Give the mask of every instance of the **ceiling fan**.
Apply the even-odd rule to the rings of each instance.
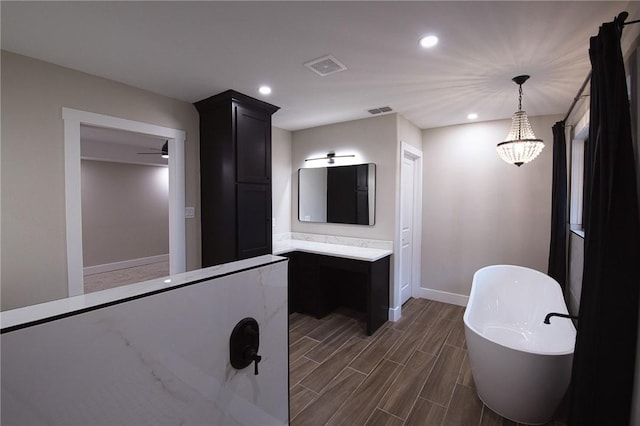
[[[161,155],[162,158],[167,159],[169,158],[168,151],[168,141],[166,141],[163,145],[161,149],[153,148],[148,148],[157,151],[155,152],[140,152],[136,154],[145,155]]]

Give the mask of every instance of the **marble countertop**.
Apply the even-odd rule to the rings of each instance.
[[[0,326],[3,333],[30,324],[36,324],[46,321],[67,316],[134,299],[195,283],[217,278],[246,270],[284,261],[284,258],[271,255],[265,255],[223,264],[142,282],[90,293],[0,312]]]
[[[273,253],[274,255],[297,251],[345,258],[357,260],[373,262],[392,254],[392,250],[377,248],[361,247],[357,246],[318,242],[294,239],[286,239],[288,240],[277,241],[273,243]]]

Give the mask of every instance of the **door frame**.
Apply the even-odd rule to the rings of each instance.
[[[401,185],[405,158],[411,159],[414,163],[414,192],[412,236],[413,247],[411,260],[412,270],[411,297],[419,297],[421,284],[421,249],[422,227],[422,194],[423,154],[421,150],[407,143],[401,141],[400,154],[400,165],[398,185],[398,200],[395,253],[396,253],[394,264],[394,300],[393,307],[390,311],[391,320],[396,320],[400,318],[401,314],[401,299],[400,290],[401,282],[400,278],[402,261],[401,257],[402,253],[401,249],[403,201]]]
[[[83,124],[135,132],[168,139],[169,199],[169,267],[171,275],[186,271],[185,185],[184,143],[186,135],[184,131],[100,114],[62,107],[62,115],[64,126],[65,179],[66,234],[67,250],[68,296],[74,296],[84,294],[82,234],[81,156],[80,126]]]

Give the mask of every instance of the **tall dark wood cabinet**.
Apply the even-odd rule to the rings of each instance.
[[[194,103],[200,115],[200,156],[202,268],[231,261],[272,253],[271,164],[271,117],[278,107],[231,90]]]

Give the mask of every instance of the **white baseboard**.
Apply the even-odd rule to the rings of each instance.
[[[169,261],[169,254],[163,254],[165,255],[160,255],[128,260],[119,262],[98,265],[86,267],[83,268],[83,272],[84,276],[106,272],[151,264],[165,261]]]
[[[388,319],[390,321],[395,322],[399,320],[401,316],[401,307],[400,306],[393,308],[389,308]]]
[[[453,304],[461,306],[466,306],[468,302],[469,296],[437,290],[430,289],[421,287],[419,291],[419,297],[445,303]]]

